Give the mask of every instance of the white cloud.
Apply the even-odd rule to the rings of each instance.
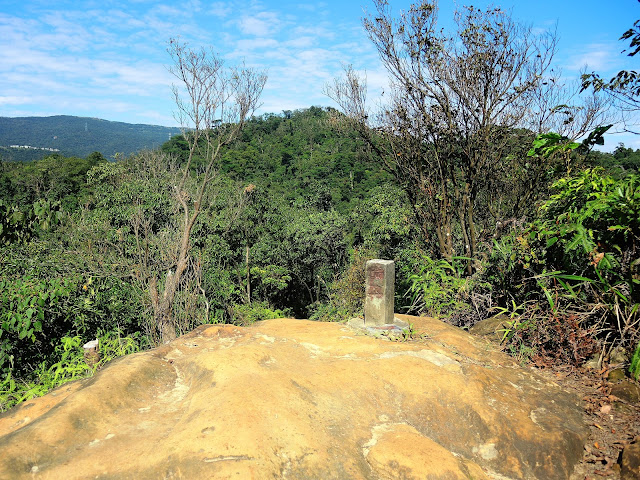
[[[293,28],[291,32],[293,38],[304,36],[312,37],[320,39],[334,39],[336,36],[336,32],[331,25],[319,25],[313,24],[315,25],[299,25]]]
[[[312,46],[317,42],[317,38],[310,36],[300,36],[287,41],[284,44],[289,48],[297,49],[300,48],[308,48]]]
[[[272,49],[279,46],[279,42],[273,39],[265,38],[254,38],[250,39],[241,39],[236,42],[236,50],[233,55],[240,56],[245,56],[251,54],[257,50],[262,50],[267,48]]]
[[[223,2],[213,2],[209,7],[208,12],[212,15],[217,17],[224,18],[228,17],[232,13],[232,8],[230,4]]]
[[[376,69],[367,70],[364,74],[366,75],[367,83],[368,90],[373,93],[378,94],[385,90],[389,91],[389,78],[388,73],[381,65]]]
[[[301,10],[312,12],[315,12],[323,10],[328,6],[326,2],[313,2],[315,3],[299,4],[296,6]]]
[[[256,36],[265,37],[277,32],[280,28],[281,24],[279,17],[276,13],[270,12],[261,12],[256,14],[242,17],[238,22],[238,27],[243,34]]]
[[[137,1],[125,4],[119,0],[110,0],[105,7],[96,2],[77,9],[42,5],[37,16],[30,17],[24,12],[0,13],[0,102],[4,114],[25,115],[77,114],[114,120],[175,125],[171,113],[174,107],[169,85],[175,81],[165,67],[172,62],[166,51],[167,38],[179,36],[193,48],[209,45],[232,65],[243,59],[248,66],[269,70],[269,78],[263,97],[262,113],[331,103],[322,93],[324,84],[339,73],[341,62],[367,59],[372,49],[363,45],[361,32],[351,24],[325,21],[329,6],[316,4],[311,15],[300,4],[286,11],[269,10],[259,1],[250,0],[203,2],[193,1],[183,8],[167,2]]]
[[[0,96],[0,106],[11,105],[20,105],[25,104],[30,102],[31,98],[24,96]]]
[[[602,72],[609,71],[620,64],[619,45],[603,43],[585,45],[584,50],[576,53],[568,60],[566,68],[570,70],[580,70],[585,69],[589,71],[593,71]]]

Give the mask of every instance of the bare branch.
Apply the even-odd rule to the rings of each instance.
[[[207,189],[216,175],[216,164],[221,156],[223,147],[236,139],[246,121],[255,111],[267,78],[266,74],[243,66],[239,68],[227,68],[219,57],[210,49],[193,50],[176,39],[170,39],[168,50],[174,64],[169,70],[179,82],[172,89],[177,108],[175,118],[180,123],[183,136],[189,147],[188,158],[178,182],[172,186],[173,195],[183,217],[180,235],[176,245],[177,256],[172,268],[166,272],[163,289],[160,293],[161,282],[153,276],[149,283],[149,290],[158,332],[164,342],[175,338],[176,330],[173,318],[174,301],[183,277],[192,264],[190,255],[192,230],[202,210]],[[192,169],[197,158],[205,164],[204,171],[193,178]],[[190,185],[194,187],[193,192],[189,192]]]
[[[566,90],[561,90],[551,66],[557,47],[555,30],[537,35],[530,27],[513,21],[507,13],[498,8],[480,9],[466,6],[455,14],[456,30],[452,36],[437,28],[438,11],[436,1],[421,0],[394,18],[388,0],[374,0],[375,11],[363,20],[364,27],[390,77],[391,89],[387,103],[373,114],[366,107],[366,82],[349,66],[345,67],[345,77],[335,81],[324,89],[394,174],[412,202],[426,239],[442,257],[450,259],[456,254],[473,258],[476,254],[478,210],[492,200],[499,176],[509,175],[516,181],[517,162],[514,158],[535,132],[560,124],[564,131],[579,135],[602,120],[604,105],[598,97],[574,104],[568,116],[553,107],[559,104],[569,105]],[[540,180],[535,167],[528,169],[521,186],[535,192],[534,183]],[[482,213],[482,221],[487,225],[490,213]],[[558,101],[552,105],[548,104],[551,98]]]

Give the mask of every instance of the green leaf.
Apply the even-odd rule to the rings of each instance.
[[[567,280],[571,280],[591,283],[595,281],[594,280],[581,276],[577,275],[565,274],[559,274],[554,276],[555,278]]]
[[[551,294],[547,288],[543,288],[543,291],[547,299],[550,306],[551,310],[555,312],[555,304]]]

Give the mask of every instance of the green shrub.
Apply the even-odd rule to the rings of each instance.
[[[316,302],[308,307],[309,313],[309,320],[327,322],[343,322],[354,316],[349,310],[339,307],[332,303],[326,303]]]
[[[636,345],[639,337],[640,265],[640,179],[635,173],[618,179],[598,168],[585,170],[554,182],[552,196],[542,204],[536,219],[520,231],[495,240],[485,277],[493,284],[496,300],[502,304],[513,301],[538,306],[523,312],[523,319],[530,326],[513,339],[534,348],[545,363],[557,361],[579,364],[598,348],[597,341],[609,345],[620,344],[627,347]]]
[[[538,254],[547,269],[551,282],[542,286],[546,297],[554,310],[553,299],[558,297],[567,304],[580,306],[583,311],[595,308],[601,310],[600,318],[605,317],[601,323],[596,326],[601,335],[608,335],[611,342],[624,344],[635,343],[638,336],[637,322],[639,318],[640,284],[640,177],[634,174],[619,179],[607,174],[600,168],[584,170],[575,176],[558,180],[553,187],[557,192],[540,208],[540,218],[531,225],[527,232],[527,239]]]
[[[94,365],[89,365],[85,360],[83,346],[86,342],[79,336],[64,336],[56,347],[52,360],[41,362],[27,379],[15,379],[10,370],[5,374],[0,382],[0,411],[4,411],[24,401],[44,395],[55,388],[71,381],[91,376],[99,369],[115,358],[139,351],[142,343],[144,343],[139,334],[123,337],[118,329],[101,333],[99,339],[100,361]]]
[[[451,263],[444,259],[435,260],[428,256],[424,255],[419,273],[410,275],[409,279],[411,283],[406,295],[410,300],[410,304],[407,308],[409,313],[425,314],[434,317],[447,318],[449,322],[461,326],[468,324],[465,317],[475,310],[473,293],[488,290],[490,286],[474,276],[470,277],[463,276],[464,264],[467,259],[462,257],[455,257]]]
[[[249,325],[257,321],[280,318],[284,318],[288,316],[288,312],[286,310],[272,309],[267,302],[253,302],[248,304],[235,304],[231,306],[230,311],[231,322],[238,325]]]
[[[352,316],[363,315],[364,310],[366,266],[366,262],[376,257],[375,252],[365,249],[355,249],[351,252],[349,263],[338,279],[331,284],[330,289],[330,304],[334,306],[332,309],[323,309],[327,311],[320,316],[323,317]],[[315,307],[313,316],[318,314],[322,308]],[[333,314],[328,312],[333,309]]]
[[[31,204],[25,206],[11,205],[0,198],[0,245],[14,243],[23,243],[38,235],[39,232],[48,230],[60,222],[63,216],[61,209],[60,202],[52,202],[48,200],[38,200]]]
[[[47,279],[39,279],[26,275],[19,278],[5,278],[0,280],[0,373],[6,374],[8,370],[16,368],[23,370],[25,361],[37,359],[40,349],[37,344],[48,340],[57,326],[53,320],[58,316],[57,312],[60,305],[70,295],[75,291],[76,285],[73,280],[53,278]]]

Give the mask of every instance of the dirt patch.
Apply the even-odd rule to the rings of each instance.
[[[568,391],[576,392],[583,401],[585,422],[590,428],[589,440],[585,446],[583,457],[572,475],[572,480],[598,480],[605,479],[617,480],[621,478],[619,460],[622,450],[640,434],[640,404],[627,402],[611,394],[615,383],[608,380],[609,368],[604,368],[598,372],[587,368],[577,368],[562,366],[543,370],[538,372],[547,376]]]

